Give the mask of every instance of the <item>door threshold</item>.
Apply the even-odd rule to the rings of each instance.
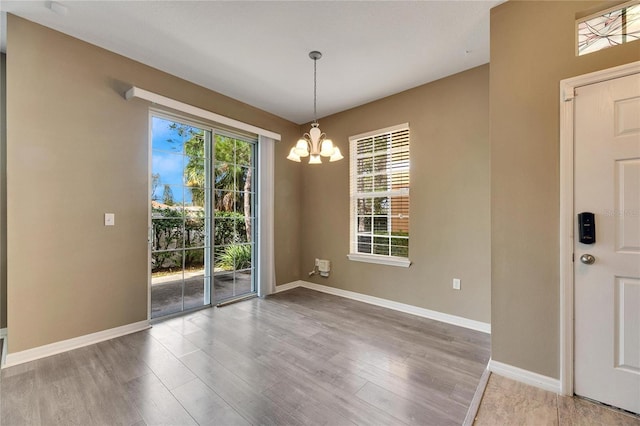
[[[194,308],[165,315],[149,319],[149,324],[153,325],[162,321],[171,319],[179,317],[196,312],[202,310],[211,308],[214,306],[211,304],[208,304],[200,306]]]
[[[640,413],[636,413],[622,408],[616,407],[616,406],[599,401],[586,397],[574,394],[574,398],[583,400],[594,404],[610,410],[616,412],[638,419],[640,419]]]
[[[219,308],[222,307],[235,303],[242,301],[251,299],[257,297],[257,293],[251,293],[251,294],[238,297],[231,299],[226,300],[215,305],[215,306]]]

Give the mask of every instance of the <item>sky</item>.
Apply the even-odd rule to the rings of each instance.
[[[188,136],[180,136],[176,130],[169,128],[173,121],[157,117],[152,117],[152,174],[160,174],[160,182],[157,186],[152,198],[160,202],[163,201],[164,184],[169,184],[172,190],[174,202],[184,202],[187,204],[191,204],[191,191],[183,186],[183,169],[189,159],[182,154],[184,143]]]
[[[192,204],[192,190],[184,185],[184,169],[193,157],[184,155],[184,145],[190,138],[188,130],[192,129],[197,133],[204,131],[197,127],[187,127],[184,135],[180,135],[177,129],[172,128],[171,124],[180,123],[153,115],[152,120],[152,174],[161,176],[152,196],[153,201],[163,202],[165,184],[170,186],[175,204],[184,202],[187,206]],[[234,146],[231,156],[235,156],[235,148],[241,143],[245,153],[248,142],[240,142],[233,138]],[[229,155],[228,149],[219,151],[221,156]],[[195,161],[205,161],[200,157],[202,153],[197,157],[195,157]]]

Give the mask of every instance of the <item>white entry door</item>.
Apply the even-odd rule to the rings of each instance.
[[[574,390],[576,394],[640,414],[640,73],[578,88],[575,95],[574,164],[575,176],[574,187],[576,223],[574,248],[575,342],[574,372],[575,376]],[[577,215],[583,212],[594,213],[595,225],[595,242],[591,244],[580,243],[580,232]]]

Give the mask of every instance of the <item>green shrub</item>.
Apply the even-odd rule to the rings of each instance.
[[[183,260],[181,255],[172,250],[180,250],[183,246],[187,247],[200,246],[204,244],[205,236],[205,222],[204,211],[187,212],[187,216],[183,218],[184,211],[179,208],[152,208],[153,241],[152,264],[153,272],[180,270],[183,265]],[[248,268],[251,264],[251,247],[238,244],[247,242],[245,219],[243,213],[223,211],[215,211],[214,233],[214,244],[219,246],[233,244],[227,248],[231,256],[225,262],[227,270]],[[203,250],[188,250],[185,254],[184,264],[187,268],[192,267],[199,267],[204,264]],[[237,258],[235,267],[233,255]]]
[[[216,267],[226,270],[237,270],[251,268],[251,244],[233,244],[226,247],[224,251],[216,260]]]
[[[216,211],[215,214],[214,239],[215,245],[221,245],[236,242],[246,242],[246,227],[244,215],[242,213],[226,211]]]

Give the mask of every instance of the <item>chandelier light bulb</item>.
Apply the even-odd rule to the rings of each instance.
[[[321,155],[316,155],[312,154],[310,157],[309,164],[321,164],[322,162],[320,156]]]
[[[297,155],[301,157],[307,157],[309,154],[307,141],[304,139],[299,139],[294,149]]]
[[[333,155],[334,151],[334,147],[332,141],[329,139],[325,139],[322,143],[320,155],[325,157],[329,157]]]
[[[340,151],[341,150],[337,147],[334,147],[334,151],[330,158],[330,162],[338,161],[344,158]]]
[[[300,156],[296,153],[296,148],[294,147],[292,147],[288,156],[287,157],[289,160],[297,162],[301,162]]]

